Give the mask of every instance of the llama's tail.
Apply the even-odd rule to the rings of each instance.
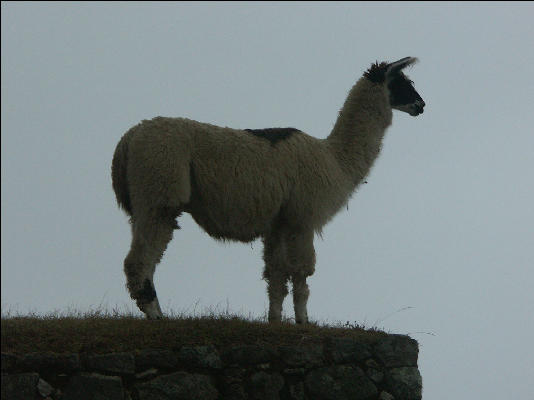
[[[130,197],[127,177],[128,149],[129,139],[130,135],[125,134],[118,143],[115,150],[112,162],[112,170],[111,172],[113,189],[115,193],[118,205],[129,215],[132,216],[131,200]]]

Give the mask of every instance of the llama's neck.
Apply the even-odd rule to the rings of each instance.
[[[351,176],[355,185],[359,184],[368,173],[379,153],[385,131],[392,121],[392,112],[388,99],[387,89],[382,85],[374,83],[363,77],[351,89],[331,133],[326,139],[327,143],[343,170]]]

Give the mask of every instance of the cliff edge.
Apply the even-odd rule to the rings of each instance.
[[[219,399],[296,400],[418,400],[422,398],[422,379],[417,367],[418,343],[407,336],[373,332],[353,334],[352,330],[326,330],[314,335],[313,328],[284,327],[277,330],[264,325],[264,331],[259,325],[246,331],[235,328],[236,341],[228,340],[232,336],[231,329],[221,329],[220,334],[225,340],[219,340],[216,330],[212,332],[213,341],[203,333],[199,344],[182,336],[145,338],[146,346],[128,347],[128,343],[123,343],[118,348],[110,347],[108,342],[96,332],[90,346],[87,338],[81,340],[79,347],[66,346],[70,351],[58,351],[62,344],[49,345],[50,350],[38,346],[38,351],[27,352],[31,347],[22,347],[22,353],[13,343],[18,338],[8,337],[16,331],[2,328],[2,377],[1,400],[84,400],[95,399],[118,400],[215,400]],[[116,336],[114,341],[128,340],[128,335]],[[158,335],[150,329],[139,335]],[[187,331],[191,338],[196,336],[195,331]],[[147,321],[138,322],[146,325]]]

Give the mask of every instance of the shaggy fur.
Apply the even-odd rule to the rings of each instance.
[[[270,322],[281,321],[282,301],[288,292],[287,283],[292,282],[296,323],[304,323],[308,320],[306,306],[309,293],[306,278],[313,274],[315,266],[314,235],[345,205],[352,194],[368,173],[379,152],[385,131],[392,121],[392,107],[417,115],[423,111],[424,103],[401,70],[416,60],[408,57],[391,64],[374,64],[351,89],[332,131],[326,139],[318,139],[293,128],[254,130],[230,129],[182,118],[157,117],[134,126],[120,140],[116,148],[112,165],[112,180],[118,203],[130,217],[133,237],[131,247],[124,264],[128,288],[131,296],[148,318],[161,318],[162,314],[153,284],[153,274],[177,225],[175,219],[183,212],[188,212],[203,229],[214,238],[247,242],[261,237],[263,241],[265,267],[263,275],[268,284]]]

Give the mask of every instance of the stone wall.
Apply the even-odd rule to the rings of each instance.
[[[36,353],[21,355],[2,353],[2,377],[1,400],[97,400],[213,400],[217,399],[298,400],[347,400],[351,399],[396,400],[421,400],[422,382],[417,366],[418,346],[416,341],[406,336],[388,335],[372,344],[348,338],[328,338],[319,343],[303,343],[291,346],[247,345],[234,345],[221,349],[210,346],[183,346],[176,353],[169,350],[145,350],[129,353],[95,354],[72,354]]]

